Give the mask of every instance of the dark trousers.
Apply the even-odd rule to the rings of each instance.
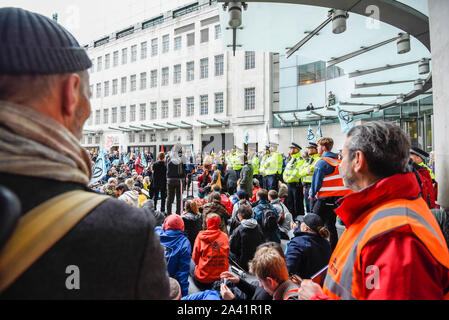
[[[194,273],[195,272],[195,268],[196,266],[193,260],[191,258],[189,270],[189,274],[194,283],[196,287],[202,291],[208,290],[213,288],[212,287],[214,282],[210,283],[203,283],[197,280]]]
[[[157,210],[157,203],[160,198],[161,202],[161,207],[160,211],[163,212],[167,211],[166,210],[165,205],[166,201],[166,197],[167,187],[165,186],[154,186],[153,189],[153,194],[154,210]],[[159,198],[159,194],[160,192],[160,196]]]
[[[239,170],[234,170],[236,174],[237,180],[241,178],[240,177],[241,169]]]
[[[269,175],[265,177],[265,189],[269,191],[271,190],[275,190],[278,191],[278,181],[276,175]]]
[[[313,208],[313,213],[319,215],[323,221],[324,225],[330,232],[330,242],[332,250],[334,250],[338,241],[338,235],[336,227],[336,215],[334,211],[337,207],[336,202],[339,197],[330,197],[326,198],[320,198],[315,201]]]
[[[311,184],[310,183],[306,183],[303,185],[305,189],[304,193],[304,197],[306,206],[306,211],[307,213],[311,213],[312,212],[313,204],[313,200],[309,199],[309,193],[311,186]]]
[[[172,205],[174,201],[175,196],[176,198],[176,213],[180,215],[182,212],[181,204],[182,202],[182,195],[181,190],[182,184],[181,179],[177,179],[179,180],[168,180],[167,183],[167,213],[169,216],[172,212]]]
[[[287,207],[292,215],[294,220],[295,220],[298,215],[304,215],[304,204],[303,187],[300,181],[296,183],[288,183],[287,186],[288,188]]]

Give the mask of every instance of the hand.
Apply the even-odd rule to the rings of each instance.
[[[228,271],[225,271],[221,273],[220,276],[221,279],[227,279],[233,283],[238,283],[240,280],[240,278],[232,273]]]
[[[291,226],[290,226],[292,230],[294,230],[298,228],[298,225],[296,223],[292,221],[291,224]]]
[[[220,287],[220,293],[223,300],[232,300],[236,297],[235,296],[232,292],[226,285],[227,284],[222,283]]]
[[[323,293],[323,292],[320,286],[311,280],[304,280],[301,282],[301,286],[298,291],[298,296],[299,300],[310,300],[315,294],[319,293]]]

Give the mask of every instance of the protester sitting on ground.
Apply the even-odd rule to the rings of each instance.
[[[137,207],[139,207],[139,195],[138,191],[134,190],[134,188],[131,189],[131,190],[124,192],[120,197],[119,195],[118,200],[124,201],[132,206]]]
[[[132,190],[134,186],[135,181],[134,180],[133,178],[129,178],[125,180],[125,184],[127,185],[130,190]]]
[[[153,219],[141,210],[109,197],[102,197],[92,193],[87,186],[92,178],[91,163],[87,152],[79,143],[83,135],[83,126],[91,113],[88,69],[93,65],[85,50],[68,31],[55,21],[44,16],[18,8],[6,7],[0,9],[0,28],[1,32],[0,59],[0,182],[17,195],[22,205],[21,216],[26,217],[29,211],[51,199],[57,201],[60,195],[69,196],[64,201],[77,207],[62,214],[63,218],[73,216],[74,210],[81,209],[76,198],[67,192],[74,191],[87,202],[104,200],[86,210],[81,210],[79,219],[60,228],[59,220],[49,224],[61,231],[59,236],[43,232],[39,242],[47,248],[42,252],[34,251],[27,268],[19,269],[16,263],[9,270],[2,269],[2,275],[19,271],[0,295],[2,300],[33,299],[112,299],[168,299],[169,285],[162,248],[153,230],[154,224]],[[81,286],[77,288],[76,279],[77,271],[67,267],[74,263],[81,271]],[[17,226],[11,237],[17,236],[21,226]]]
[[[220,227],[221,231],[228,235],[227,222],[230,217],[230,215],[227,211],[225,207],[221,202],[221,195],[217,192],[213,192],[208,195],[208,202],[203,207],[203,213],[202,211],[203,219],[203,230],[206,230],[208,216],[211,214],[216,214],[221,218]]]
[[[189,283],[188,279],[189,275],[190,262],[192,255],[192,249],[189,240],[184,232],[184,223],[182,217],[176,214],[170,214],[165,220],[162,227],[156,227],[155,230],[156,234],[159,235],[161,243],[165,248],[165,257],[167,265],[167,270],[170,276],[174,278],[179,282],[183,296],[188,294]]]
[[[272,296],[274,300],[297,300],[298,293],[297,293],[299,286],[290,279],[285,260],[281,254],[274,248],[266,247],[262,247],[256,251],[254,257],[251,261],[249,267],[252,274],[256,275],[260,283],[264,288],[266,292]]]
[[[114,178],[110,178],[107,184],[103,186],[104,193],[112,197],[116,198],[116,192],[117,180]]]
[[[272,241],[280,243],[281,241],[279,229],[278,225],[279,215],[276,209],[273,207],[268,199],[268,192],[264,189],[260,189],[257,193],[257,201],[253,205],[253,210],[255,218],[261,227],[263,232],[265,241]]]
[[[118,198],[123,194],[128,191],[129,191],[129,188],[127,184],[123,183],[119,183],[116,187],[116,197]]]
[[[220,194],[221,199],[221,203],[225,206],[226,210],[230,216],[232,215],[233,207],[232,203],[228,197],[223,193],[221,189],[218,185],[214,185],[212,189],[213,192],[216,192]]]
[[[204,188],[210,185],[212,180],[211,181],[211,177],[209,173],[209,170],[205,169],[203,173],[199,176],[197,177],[198,187],[199,188]]]
[[[146,211],[149,215],[153,216],[155,220],[155,226],[162,226],[163,223],[166,217],[162,212],[154,209],[154,203],[152,199],[147,199],[149,200],[144,201],[141,208]]]
[[[229,241],[230,245],[230,250],[229,257],[231,264],[237,264],[242,270],[248,271],[248,263],[253,257],[257,247],[264,242],[262,230],[256,220],[252,218],[253,214],[251,207],[243,204],[238,210],[238,219],[240,220],[240,224],[232,233]]]
[[[199,188],[197,192],[198,197],[196,197],[193,199],[195,203],[196,203],[199,210],[202,214],[203,208],[203,207],[207,202],[206,194],[207,196],[207,194],[204,188]]]
[[[203,219],[201,214],[196,204],[193,200],[187,200],[185,204],[184,211],[182,215],[182,218],[184,222],[185,232],[190,242],[192,248],[193,248],[195,240],[198,234],[202,229],[202,223]]]
[[[268,193],[268,198],[275,209],[277,210],[279,217],[278,223],[281,239],[290,240],[289,233],[291,229],[291,224],[293,220],[292,214],[291,214],[286,206],[280,199],[276,190],[270,190]]]
[[[143,188],[148,192],[149,192],[150,182],[150,176],[145,176],[145,178],[143,180]]]
[[[220,279],[220,274],[229,269],[228,255],[229,253],[229,243],[228,236],[220,230],[221,219],[220,216],[214,213],[210,213],[207,217],[207,230],[200,231],[195,241],[192,256],[192,261],[190,270],[190,274],[196,286],[202,290],[210,289],[214,281]]]
[[[142,175],[138,175],[136,180],[134,182],[134,186],[136,186],[142,189],[143,187],[143,177]]]
[[[232,165],[227,164],[229,165],[226,166],[226,170],[223,181],[225,186],[228,193],[232,195],[233,194],[236,192],[237,184],[237,177],[236,172],[232,169]]]
[[[283,203],[284,203],[288,195],[288,188],[286,184],[279,181],[279,189],[278,196]]]
[[[328,240],[330,235],[329,231],[324,226],[322,219],[316,214],[311,213],[303,216],[303,221],[299,227],[293,223],[294,231],[294,236],[287,245],[286,256],[287,268],[290,274],[295,274],[299,276],[303,279],[311,279],[311,277],[328,264],[331,253],[331,248]]]
[[[174,278],[170,277],[169,280],[170,285],[170,289],[169,300],[174,300],[176,301],[181,300],[182,296],[181,288],[179,282]]]
[[[248,198],[246,192],[243,190],[239,190],[236,195],[237,195],[238,201],[233,205],[232,218],[237,217],[237,212],[241,205],[244,204],[245,204],[251,207],[251,203],[247,200]]]
[[[145,194],[142,193],[142,189],[139,187],[136,186],[132,189],[138,193],[138,207],[141,207],[144,201],[146,201],[148,199],[145,195]]]
[[[257,201],[257,193],[260,189],[261,190],[260,184],[258,180],[254,178],[253,181],[253,185],[252,194],[249,200],[252,204],[253,203]]]

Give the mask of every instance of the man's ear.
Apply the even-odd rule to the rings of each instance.
[[[71,117],[75,114],[76,106],[78,105],[80,92],[80,87],[81,83],[80,78],[78,74],[73,73],[73,74],[68,75],[63,84],[63,92],[62,99],[63,117]]]
[[[270,277],[267,277],[266,279],[269,283],[272,290],[275,290],[278,286],[279,285],[278,282],[274,279]]]
[[[363,152],[359,151],[356,151],[354,158],[352,161],[354,172],[360,172],[365,169],[367,164],[366,159],[366,158]]]

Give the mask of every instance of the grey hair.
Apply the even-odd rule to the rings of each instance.
[[[371,173],[380,178],[388,177],[398,173],[403,173],[407,171],[407,165],[410,155],[410,142],[409,138],[402,130],[399,126],[381,121],[373,121],[365,124],[353,127],[348,133],[349,140],[347,145],[350,161],[354,158],[356,152],[359,151],[363,152],[368,164]]]

